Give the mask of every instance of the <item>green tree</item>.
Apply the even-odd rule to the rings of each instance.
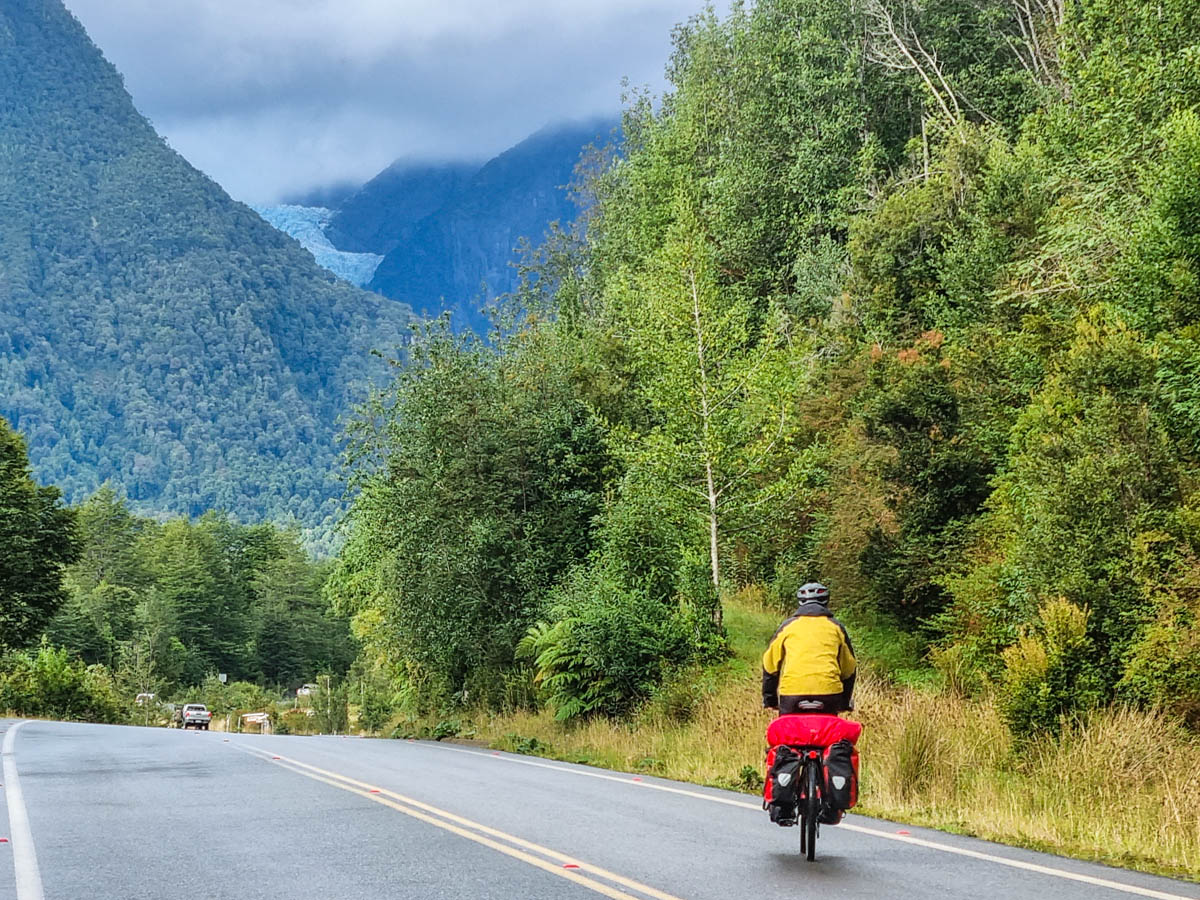
[[[216,546],[209,536],[184,520],[174,520],[163,526],[152,545],[151,556],[158,599],[170,613],[174,625],[173,634],[186,650],[186,661],[183,676],[187,683],[196,684],[208,673],[213,672],[220,652],[215,639],[224,626],[219,617],[221,605],[216,574]]]
[[[86,592],[103,582],[135,589],[147,583],[150,577],[145,569],[145,560],[139,549],[138,541],[150,528],[150,523],[133,515],[124,499],[119,496],[111,484],[107,483],[78,507],[78,519],[80,535],[83,543],[80,557],[72,567],[72,578],[77,587]]]
[[[299,531],[292,530],[276,534],[278,555],[264,563],[257,571],[253,585],[257,620],[253,650],[260,675],[270,684],[293,685],[313,677],[319,671],[345,672],[357,649],[351,637],[347,619],[333,614],[323,593],[328,567],[313,562],[302,549]]]
[[[944,335],[932,331],[892,359],[878,359],[871,369],[872,383],[864,393],[861,418],[867,436],[892,451],[887,462],[878,468],[891,490],[887,505],[895,512],[890,522],[874,526],[859,562],[873,586],[872,606],[915,628],[942,610],[947,600],[940,579],[956,564],[970,535],[968,528],[990,494],[991,461],[973,434],[951,372],[951,358],[942,354]]]
[[[317,689],[312,698],[315,721],[320,732],[328,734],[345,733],[349,728],[348,685],[344,679],[339,680],[325,673],[317,678]]]
[[[642,398],[653,425],[642,434],[632,433],[623,443],[623,455],[631,475],[625,483],[665,498],[667,508],[692,518],[706,546],[713,597],[723,586],[721,565],[727,530],[757,502],[760,477],[783,451],[787,420],[786,366],[780,365],[779,325],[774,318],[765,326],[758,322],[752,301],[718,282],[711,248],[691,205],[680,197],[676,206],[676,221],[660,251],[648,259],[643,274],[613,302],[621,305],[628,317],[628,344]],[[720,602],[711,608],[714,625],[721,626]],[[689,523],[683,522],[683,534],[688,542]]]
[[[1109,690],[1118,682],[1124,657],[1154,612],[1139,594],[1135,551],[1141,535],[1161,530],[1184,497],[1178,458],[1172,451],[1167,430],[1155,411],[1158,389],[1155,378],[1154,348],[1110,311],[1100,310],[1078,324],[1077,338],[1045,386],[1023,412],[1015,429],[1005,472],[998,479],[981,529],[990,548],[961,579],[950,579],[952,590],[963,601],[949,610],[952,631],[969,640],[988,620],[1015,640],[1018,627],[1034,620],[1040,606],[1061,598],[1087,611],[1091,654],[1111,675]],[[993,598],[983,611],[973,607],[972,599],[980,594]]]
[[[396,665],[415,664],[436,680],[441,692],[498,692],[500,674],[512,661],[513,648],[540,608],[543,596],[562,571],[585,556],[608,460],[596,421],[571,393],[559,367],[549,358],[515,351],[507,357],[434,326],[412,349],[412,362],[400,369],[390,394],[365,411],[356,430],[360,493],[353,504],[349,540],[330,583],[330,595],[365,624],[370,651]]]
[[[79,549],[75,512],[61,505],[57,488],[37,485],[33,480],[23,440],[0,418],[0,649],[23,647],[33,643],[66,599],[63,584],[63,569],[77,558]]]

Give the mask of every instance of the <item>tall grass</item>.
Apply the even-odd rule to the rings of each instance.
[[[856,694],[857,716],[864,724],[859,812],[1118,865],[1200,879],[1200,740],[1155,713],[1119,708],[1096,711],[1085,720],[1066,725],[1060,737],[1015,745],[993,700],[968,698],[927,684],[897,684],[866,668]],[[754,602],[733,606],[727,616],[738,658],[700,679],[680,679],[667,693],[692,690],[688,703],[675,696],[650,703],[637,719],[625,723],[600,719],[564,726],[545,713],[478,714],[468,726],[494,746],[627,771],[652,773],[685,781],[744,790],[758,790],[765,748],[763,736],[772,714],[762,709],[754,653],[774,631],[777,615]]]
[[[1200,745],[1195,736],[1155,713],[1119,708],[1094,711],[1087,719],[1067,724],[1060,738],[1014,744],[993,701],[967,700],[951,693],[936,693],[868,684],[860,705],[863,710],[864,806],[873,813],[1008,842],[1131,867],[1200,878]],[[914,783],[909,779],[918,763],[932,774]]]

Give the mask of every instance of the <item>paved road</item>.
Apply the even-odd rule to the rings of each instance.
[[[452,745],[330,737],[268,737],[40,722],[2,722],[5,777],[0,802],[0,898],[22,900],[135,900],[184,897],[305,900],[511,898],[555,900],[729,900],[733,898],[939,898],[1044,898],[1059,900],[1120,900],[1132,897],[1200,900],[1200,886],[1095,866],[860,817],[823,831],[815,864],[799,857],[797,830],[774,827],[750,796]]]

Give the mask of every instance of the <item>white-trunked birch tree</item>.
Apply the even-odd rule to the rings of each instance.
[[[638,433],[623,429],[617,439],[630,470],[638,472],[639,481],[670,497],[669,508],[684,510],[704,536],[713,591],[712,621],[720,627],[723,612],[718,594],[723,585],[722,563],[728,529],[765,500],[773,485],[761,476],[777,468],[789,428],[787,385],[793,369],[784,340],[780,340],[782,312],[764,312],[736,286],[722,285],[709,238],[691,200],[681,194],[676,200],[674,221],[663,243],[639,274],[619,287],[639,389],[653,415],[651,428]]]

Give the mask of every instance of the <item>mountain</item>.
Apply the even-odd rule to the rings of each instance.
[[[457,325],[485,333],[488,321],[482,311],[485,302],[516,287],[515,249],[522,237],[537,245],[553,221],[570,222],[579,212],[566,191],[582,152],[590,144],[605,145],[611,140],[616,121],[599,120],[545,128],[481,166],[393,164],[341,205],[324,234],[341,250],[385,254],[368,287],[430,315],[449,308]]]
[[[340,283],[294,240],[273,228],[170,149],[134,107],[121,79],[59,0],[6,0],[0,7],[0,413],[25,435],[38,478],[57,483],[76,501],[108,479],[120,485],[140,511],[195,514],[219,506],[243,517],[295,517],[308,527],[320,527],[338,509],[337,422],[384,364],[368,352],[400,343],[413,314],[407,307]]]
[[[457,162],[435,164],[397,161],[339,204],[327,230],[328,237],[335,246],[346,251],[386,254],[409,239],[411,229],[419,222],[443,207],[467,185],[480,168],[477,164]]]

